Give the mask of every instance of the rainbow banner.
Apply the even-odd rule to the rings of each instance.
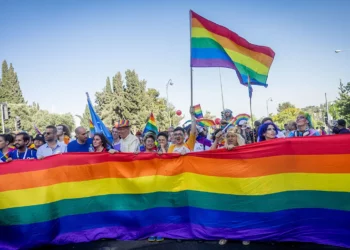
[[[240,83],[247,86],[248,82],[248,75],[250,78],[250,84],[255,85],[268,86],[266,84],[269,71],[275,55],[275,52],[269,47],[255,45],[250,43],[246,40],[235,33],[224,27],[206,19],[192,11],[191,12],[191,67],[223,67],[230,68],[235,70],[240,81]]]
[[[148,132],[152,132],[157,135],[158,133],[158,129],[156,123],[155,117],[154,116],[152,112],[149,117],[146,125],[144,129],[143,134],[144,135]]]
[[[196,119],[200,119],[203,118],[203,113],[201,107],[201,106],[202,105],[198,104],[194,106],[194,112]]]
[[[230,151],[222,150],[189,154],[185,156],[174,154],[141,153],[137,155],[129,153],[110,154],[106,153],[77,153],[58,155],[39,160],[20,160],[2,164],[0,168],[0,249],[12,249],[38,247],[49,244],[61,245],[70,243],[87,242],[105,238],[124,240],[139,240],[154,235],[175,239],[206,239],[211,240],[224,239],[259,241],[276,241],[311,242],[337,246],[350,247],[350,136],[333,136],[281,139],[242,146]]]

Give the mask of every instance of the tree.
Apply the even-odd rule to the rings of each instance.
[[[17,74],[14,69],[11,63],[9,67],[6,61],[2,62],[2,77],[0,83],[0,102],[7,102],[8,106],[11,110],[11,116],[9,120],[5,121],[5,127],[11,131],[15,131],[15,119],[19,118],[21,122],[21,128],[18,128],[18,130],[25,131],[32,135],[34,135],[36,132],[34,128],[34,123],[42,132],[47,125],[57,125],[61,123],[67,125],[71,129],[75,127],[73,116],[70,114],[52,114],[45,110],[41,110],[39,104],[35,102],[31,105],[27,105],[22,94],[20,87],[20,83],[18,79]]]
[[[309,114],[312,118],[314,127],[317,127],[324,126],[324,125],[325,105],[320,104],[322,105],[318,106],[308,106],[304,108],[300,109],[304,112]]]
[[[90,112],[87,104],[85,107],[85,108],[84,112],[82,116],[83,117],[79,117],[80,119],[80,126],[82,126],[87,129],[89,130],[89,120],[91,120],[91,117]]]
[[[350,82],[349,82],[345,85],[341,82],[340,81],[339,92],[339,96],[336,102],[337,110],[338,108],[340,118],[344,119],[349,122],[350,120]]]
[[[278,105],[277,112],[279,113],[289,108],[296,108],[294,105],[289,102],[283,102],[285,103],[281,103]]]
[[[6,60],[4,60],[2,66],[2,78],[0,88],[0,102],[15,103],[19,104],[21,103],[25,103],[19,83],[17,75],[16,71],[15,73],[12,63],[9,68]]]
[[[291,121],[295,121],[297,116],[300,114],[301,110],[297,108],[293,107],[289,107],[289,108],[284,109],[276,115],[275,114],[272,118],[274,122],[275,123],[281,128],[283,128],[285,124]]]
[[[162,130],[167,130],[170,124],[177,126],[182,118],[175,114],[175,108],[170,104],[166,107],[166,102],[164,98],[161,98],[159,92],[156,90],[151,88],[147,89],[147,84],[146,80],[140,80],[138,76],[134,70],[127,70],[125,73],[125,85],[121,74],[119,71],[112,79],[112,85],[108,77],[106,81],[106,86],[101,90],[103,91],[95,93],[96,99],[96,111],[107,127],[113,126],[119,119],[129,119],[134,131],[143,129],[151,112],[153,112],[159,129]],[[83,116],[81,120],[85,120]]]

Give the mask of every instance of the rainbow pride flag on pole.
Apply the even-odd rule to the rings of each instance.
[[[201,107],[201,106],[202,105],[198,104],[194,106],[194,112],[196,119],[200,119],[203,118],[203,113]]]
[[[176,154],[108,154],[69,153],[50,157],[40,160],[20,160],[0,165],[0,249],[26,249],[51,244],[59,245],[72,243],[87,242],[104,238],[111,238],[121,240],[139,240],[154,235],[172,239],[223,239],[261,241],[281,241],[310,242],[345,247],[350,247],[350,155],[350,136],[330,136],[326,137],[311,137],[276,140],[238,147],[231,151],[224,150],[208,151],[180,156]]]
[[[247,86],[248,82],[248,76],[250,76],[250,81],[251,85],[259,85],[267,87],[267,79],[269,71],[275,55],[275,53],[271,48],[252,44],[232,31],[222,26],[208,20],[194,12],[190,10],[191,20],[191,67],[221,67],[230,68],[235,70],[240,81],[240,83]]]
[[[156,123],[155,117],[154,117],[153,113],[151,113],[149,118],[148,119],[148,120],[144,129],[143,134],[146,134],[148,132],[152,132],[157,135],[158,133],[158,129]]]

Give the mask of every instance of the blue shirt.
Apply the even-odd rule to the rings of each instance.
[[[311,136],[320,136],[320,134],[317,130],[311,129],[307,132],[309,134],[304,135],[305,131],[304,133],[299,131],[291,131],[288,137],[296,137]]]
[[[18,152],[17,148],[16,150],[11,151],[9,154],[9,158],[12,158],[13,160],[28,159],[37,159],[36,154],[36,150],[28,149],[27,148],[26,152]]]
[[[75,140],[69,143],[67,147],[67,152],[89,152],[89,148],[92,147],[92,138],[88,138],[85,144],[79,144],[77,140]]]
[[[50,148],[47,143],[46,143],[38,148],[37,153],[37,157],[41,158],[44,157],[50,156],[52,155],[66,153],[67,151],[67,147],[65,143],[57,141],[57,144],[55,148]]]

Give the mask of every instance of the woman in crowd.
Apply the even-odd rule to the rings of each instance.
[[[113,127],[112,129],[113,145],[114,150],[119,151],[120,151],[120,138],[119,133],[117,127]]]
[[[156,152],[156,145],[155,147],[156,135],[154,133],[150,132],[148,133],[146,133],[143,139],[144,144],[145,148],[144,154],[145,153],[152,153]]]
[[[7,159],[10,152],[14,150],[13,149],[9,147],[10,141],[12,139],[12,135],[0,134],[0,163],[2,162],[6,162]]]
[[[112,146],[108,141],[104,134],[100,133],[95,133],[93,137],[93,152],[109,152],[109,149],[113,147]],[[112,153],[111,151],[110,153]]]
[[[307,112],[306,114],[302,114],[298,115],[297,120],[296,118],[297,129],[289,134],[289,137],[296,137],[315,136],[320,136],[320,134],[317,130],[313,129],[313,128],[310,115]]]
[[[276,125],[273,123],[265,123],[260,126],[258,134],[259,138],[259,142],[262,141],[266,141],[274,139],[278,138],[277,137],[278,129]]]
[[[245,139],[238,133],[237,132],[238,128],[232,128],[228,130],[225,136],[225,143],[224,148],[228,149],[226,150],[231,150],[235,147],[241,146],[246,144],[245,141]],[[211,148],[211,150],[216,150],[214,149],[220,148],[218,145],[222,139],[223,134],[221,131],[217,131],[215,136],[215,140]]]
[[[41,146],[45,144],[45,139],[43,135],[41,134],[37,134],[35,138],[34,139],[35,150],[36,150]]]
[[[167,153],[169,145],[168,144],[168,136],[166,132],[160,132],[157,137],[158,145],[158,152],[161,153]]]
[[[287,126],[288,126],[289,133],[287,134],[287,138],[288,137],[290,133],[296,131],[297,129],[297,123],[294,121],[289,121]]]

